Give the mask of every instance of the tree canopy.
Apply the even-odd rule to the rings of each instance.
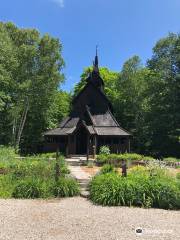
[[[13,145],[17,150],[19,147],[22,152],[35,152],[40,150],[43,139],[43,133],[48,129],[57,127],[62,118],[69,113],[71,98],[79,93],[86,84],[86,80],[93,67],[84,68],[80,81],[75,87],[72,95],[59,89],[64,80],[64,76],[62,72],[64,65],[64,61],[62,57],[62,45],[60,41],[46,34],[42,37],[36,29],[21,29],[17,27],[12,23],[0,23],[0,135],[0,145]],[[100,73],[105,83],[105,93],[112,103],[114,110],[114,114],[121,126],[131,132],[133,136],[132,141],[132,149],[143,154],[151,154],[158,157],[163,156],[171,156],[180,157],[180,35],[171,33],[167,37],[160,39],[154,46],[152,56],[144,66],[141,62],[141,59],[137,56],[133,56],[124,63],[122,69],[116,72],[104,67],[100,68]]]
[[[62,46],[59,40],[51,37],[48,35],[40,36],[40,33],[34,29],[20,29],[11,23],[0,23],[0,48],[1,52],[0,61],[0,113],[0,144],[10,144],[25,151],[37,151],[38,147],[41,143],[42,139],[42,133],[54,123],[58,121],[54,118],[58,117],[59,121],[68,110],[67,104],[64,106],[59,106],[59,102],[56,100],[58,95],[60,94],[62,98],[67,99],[67,96],[61,92],[58,92],[59,85],[63,82],[64,77],[61,71],[64,65],[63,57],[61,56]],[[51,109],[53,105],[59,112],[62,107],[62,113],[58,115],[52,114]],[[53,117],[53,121],[50,119]]]
[[[133,136],[132,141],[132,146],[133,150],[142,153],[151,154],[156,157],[167,156],[176,156],[180,157],[180,36],[176,34],[169,34],[168,36],[158,41],[154,47],[152,58],[148,60],[146,66],[141,63],[141,59],[137,56],[133,56],[125,62],[122,68],[118,73],[105,68],[100,68],[100,73],[105,83],[105,92],[113,104],[114,109],[114,113],[121,126],[131,132]],[[75,87],[74,93],[76,96],[86,83],[86,79],[91,69],[90,67],[87,67],[82,74],[80,82]]]

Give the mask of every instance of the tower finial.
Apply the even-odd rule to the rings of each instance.
[[[96,45],[96,53],[95,60],[93,64],[94,66],[94,70],[95,72],[99,72],[98,61],[98,45]]]

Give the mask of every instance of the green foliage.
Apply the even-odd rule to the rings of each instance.
[[[109,173],[101,175],[96,176],[92,181],[90,185],[90,197],[93,202],[97,204],[112,206],[133,206],[152,207],[168,209],[180,209],[180,189],[177,181],[173,178],[166,175],[162,175],[161,177],[157,174],[151,176],[147,169],[140,168],[135,171],[130,173],[128,177],[124,178],[117,174],[113,173]]]
[[[68,168],[66,163],[65,162],[64,156],[60,156],[58,160],[59,168],[60,175],[61,177],[65,177],[66,175],[70,174],[70,170]]]
[[[55,94],[54,99],[49,109],[48,118],[48,126],[49,128],[53,128],[57,127],[60,121],[69,114],[70,108],[70,102],[71,98],[69,93],[62,91],[57,91]]]
[[[19,157],[18,156],[15,152],[15,149],[14,148],[0,145],[0,162],[6,162],[15,158],[15,157]]]
[[[164,161],[168,164],[170,164],[170,165],[175,163],[179,161],[175,158],[173,157],[167,157],[169,158],[164,158],[163,161]]]
[[[115,170],[113,166],[109,164],[106,164],[101,168],[100,173],[103,174],[110,173],[111,172],[115,172]]]
[[[1,147],[0,152],[0,198],[9,198],[13,197],[18,198],[42,198],[53,197],[52,186],[56,186],[55,179],[55,173],[56,169],[55,166],[58,166],[58,172],[60,173],[60,177],[65,180],[61,183],[61,187],[66,191],[69,187],[69,195],[73,194],[73,190],[71,190],[71,184],[73,189],[73,183],[68,179],[66,184],[64,188],[63,187],[63,183],[66,182],[66,177],[70,172],[65,162],[64,156],[60,155],[57,160],[50,158],[55,155],[49,154],[44,154],[22,158],[15,158],[16,154],[14,153],[13,149],[9,148],[5,148]],[[9,153],[9,157],[7,156]]]
[[[54,196],[59,197],[70,197],[74,196],[79,195],[79,188],[78,184],[74,179],[70,178],[63,178],[61,177],[53,186],[51,190]]]
[[[103,154],[100,154],[96,156],[96,158],[97,162],[103,164],[107,163],[107,156]]]
[[[116,94],[115,90],[116,88],[115,86],[117,78],[118,78],[119,74],[118,72],[111,71],[107,68],[103,67],[100,67],[99,69],[101,77],[103,78],[105,85],[105,92],[109,99],[113,102],[115,98]],[[85,68],[81,76],[81,79],[79,83],[75,85],[74,92],[74,96],[76,96],[83,88],[86,84],[87,83],[86,80],[87,79],[89,75],[92,70],[92,67],[88,67],[86,68]]]
[[[153,157],[149,156],[143,156],[143,161],[146,163],[150,162],[155,160]]]
[[[40,153],[42,154],[33,155],[33,157],[38,157],[36,158],[44,159],[48,160],[52,158],[56,158],[56,153]]]
[[[20,179],[24,178],[28,176],[32,176],[36,178],[39,177],[43,178],[44,179],[51,177],[53,172],[54,162],[49,162],[49,163],[45,160],[38,160],[31,158],[26,158],[28,159],[18,160],[11,164],[11,168],[12,176],[14,179]]]
[[[101,146],[100,149],[99,154],[108,155],[110,154],[110,150],[108,146]]]
[[[101,154],[97,155],[97,158],[96,158],[98,162],[102,164],[107,163],[113,163],[115,164],[119,162],[119,164],[122,160],[129,161],[140,161],[144,160],[145,162],[148,161],[153,160],[155,159],[151,157],[147,157],[139,154],[133,153],[125,153],[123,154],[111,154],[107,155],[105,154]]]
[[[152,58],[148,60],[146,66],[143,66],[139,57],[138,56],[134,56],[126,61],[123,65],[122,70],[118,72],[113,72],[105,68],[100,68],[100,73],[105,83],[105,92],[112,103],[116,119],[120,122],[123,127],[133,134],[133,138],[131,144],[134,150],[145,155],[149,155],[157,158],[161,158],[164,156],[171,156],[180,158],[180,142],[179,138],[180,134],[179,126],[180,118],[179,110],[180,102],[180,98],[179,94],[180,90],[180,60],[179,56],[180,46],[180,35],[171,33],[166,37],[159,40],[155,45],[153,49],[153,54]],[[81,77],[81,81],[76,85],[74,93],[75,95],[86,85],[86,79],[92,68],[86,68]]]
[[[11,175],[8,174],[7,176],[6,174],[4,175],[0,174],[0,198],[10,198],[12,197],[12,193],[15,186],[15,182],[13,181],[12,180]]]
[[[124,153],[126,154],[122,154],[121,156],[123,160],[135,161],[139,161],[143,159],[143,156],[139,154],[133,153]]]
[[[31,178],[32,179],[27,179],[19,181],[15,187],[12,194],[12,197],[17,198],[38,198],[43,197],[43,185],[41,181],[39,179]]]
[[[4,23],[0,22],[0,29],[0,117],[0,144],[7,145],[13,145],[22,152],[27,152],[31,153],[38,152],[39,148],[43,142],[42,133],[51,128],[56,127],[61,119],[68,114],[70,109],[69,104],[71,98],[69,94],[60,90],[59,87],[64,80],[64,76],[61,71],[64,65],[64,62],[61,55],[62,51],[62,45],[60,41],[48,35],[41,36],[37,30],[33,29],[20,29],[11,23]],[[154,45],[152,58],[148,60],[146,66],[143,66],[139,57],[134,56],[125,62],[121,71],[114,72],[106,68],[100,68],[100,73],[105,83],[105,92],[112,103],[115,116],[124,128],[133,134],[132,146],[135,151],[144,155],[148,155],[158,158],[169,156],[180,158],[179,124],[180,120],[179,108],[180,104],[180,60],[179,56],[180,46],[180,35],[171,33],[166,37],[161,39]],[[89,67],[84,70],[80,82],[75,86],[74,95],[77,95],[86,83],[86,79],[93,67]]]
[[[179,181],[180,179],[180,173],[179,171],[176,175],[176,177]]]
[[[11,144],[12,145],[24,152],[37,152],[39,146],[42,142],[42,133],[47,129],[57,125],[57,123],[69,112],[69,95],[63,92],[58,90],[60,85],[64,81],[64,76],[61,72],[64,65],[64,62],[61,55],[62,46],[59,40],[51,37],[48,35],[41,36],[37,30],[33,29],[20,29],[11,23],[4,23],[0,22],[0,50],[1,54],[0,61],[0,131],[0,144],[7,145]]]

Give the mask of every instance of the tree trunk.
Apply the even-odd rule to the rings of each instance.
[[[29,109],[29,100],[27,97],[25,104],[25,106],[21,119],[18,132],[16,141],[15,148],[16,152],[18,152],[19,148],[19,146],[22,134],[26,120],[28,111]]]

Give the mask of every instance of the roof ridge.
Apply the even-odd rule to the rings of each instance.
[[[108,111],[113,119],[117,125],[117,126],[121,126],[120,125],[110,110],[108,108],[107,112]]]
[[[59,128],[64,128],[67,123],[71,117],[69,116],[65,118],[64,117],[64,121],[66,118],[65,124],[64,122],[63,126],[59,126]],[[62,119],[61,123],[63,121]]]
[[[93,125],[92,126],[92,127],[96,134],[97,134],[97,132],[95,128],[95,125],[93,117],[88,106],[86,104],[86,109],[88,113]]]
[[[86,109],[89,116],[92,122],[92,123],[94,127],[94,121],[91,113],[89,109],[88,105],[86,105]]]

